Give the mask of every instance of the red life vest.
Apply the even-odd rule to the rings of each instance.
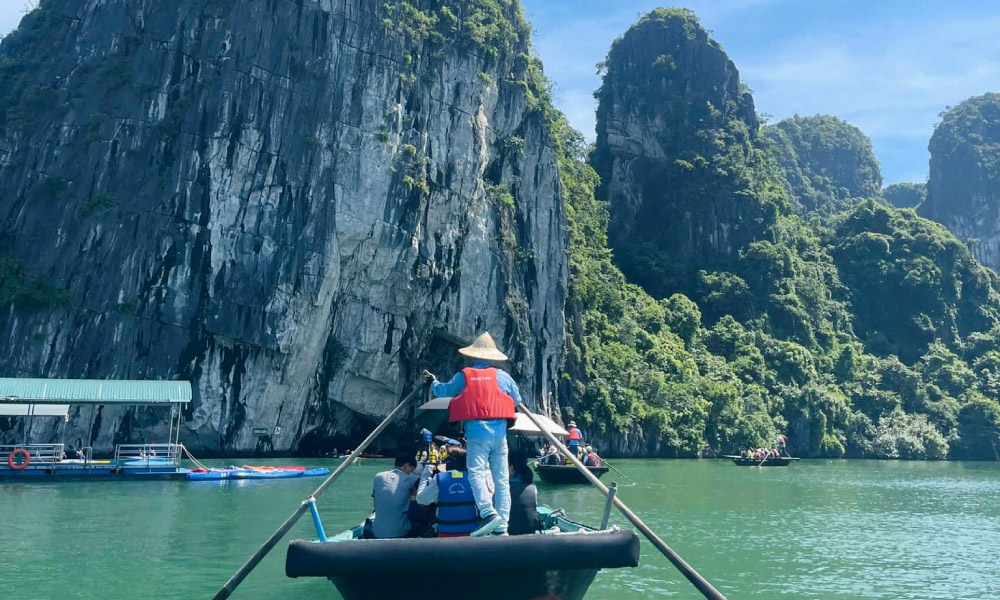
[[[581,441],[582,437],[580,430],[575,427],[571,427],[568,431],[568,441]]]
[[[514,400],[500,389],[497,380],[497,371],[496,367],[481,368],[467,367],[462,370],[465,381],[465,385],[463,391],[453,398],[449,406],[449,422],[456,422],[474,420],[482,420],[505,419],[512,422],[516,419]]]

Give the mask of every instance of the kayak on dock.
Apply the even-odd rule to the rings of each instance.
[[[291,578],[318,577],[330,579],[345,600],[438,600],[442,595],[441,586],[418,584],[429,573],[438,573],[447,579],[449,590],[475,590],[476,600],[528,600],[541,598],[582,599],[599,571],[606,568],[637,567],[639,557],[639,542],[636,533],[615,528],[599,531],[567,519],[563,511],[539,506],[538,511],[543,530],[534,534],[511,536],[428,538],[364,539],[364,526],[360,525],[330,538],[326,542],[295,540],[290,543],[286,556],[286,575]]]
[[[787,466],[800,459],[798,457],[778,456],[772,456],[762,459],[751,458],[732,455],[726,455],[723,457],[732,459],[735,464],[741,466]]]
[[[584,484],[589,483],[584,475],[574,465],[547,465],[538,463],[535,467],[535,470],[543,482],[555,484]],[[605,466],[600,466],[596,467],[587,467],[590,472],[597,477],[600,478],[608,472],[609,468]]]
[[[187,473],[187,479],[194,481],[210,481],[256,479],[282,479],[321,476],[329,474],[329,469],[325,468],[285,467],[273,467],[245,466],[243,467],[215,468],[193,470]]]

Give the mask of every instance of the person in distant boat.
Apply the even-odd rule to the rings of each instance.
[[[416,501],[421,506],[437,505],[436,513],[438,537],[468,537],[477,529],[479,513],[467,467],[467,455],[465,449],[457,448],[451,451],[447,461],[441,464],[446,470],[442,471],[426,469],[417,490]]]
[[[496,367],[495,363],[507,361],[507,356],[500,352],[489,333],[483,333],[471,345],[457,350],[472,363],[459,372],[447,383],[438,382],[432,373],[425,371],[425,377],[431,384],[431,391],[436,396],[453,396],[449,409],[449,423],[460,422],[464,424],[469,475],[482,525],[471,534],[476,537],[491,534],[504,535],[507,531],[511,503],[509,486],[507,432],[508,424],[512,425],[516,418],[516,406],[521,401],[518,386],[507,372]],[[488,492],[488,473],[492,474],[495,493]]]
[[[594,450],[591,446],[586,446],[582,461],[585,466],[590,467],[597,467],[601,466],[600,456]]]
[[[568,424],[568,428],[567,447],[573,455],[579,458],[582,441],[582,435],[580,431],[577,427],[575,421],[571,420]]]
[[[784,435],[780,435],[778,439],[778,443],[779,455],[784,456],[788,456],[786,448],[787,444],[787,440]]]
[[[509,462],[511,476],[510,478],[512,506],[508,531],[510,535],[522,535],[534,533],[542,528],[537,511],[537,488],[533,483],[533,471],[528,467],[526,458],[522,453],[512,453]]]
[[[405,538],[411,531],[411,525],[408,514],[412,488],[419,482],[420,476],[417,471],[420,464],[414,460],[413,453],[403,451],[396,456],[394,469],[379,473],[375,476],[372,495],[374,503],[375,515],[373,526],[373,533],[375,538]]]

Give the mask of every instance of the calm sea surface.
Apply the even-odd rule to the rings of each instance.
[[[681,461],[623,460],[614,464],[639,483],[622,489],[619,496],[690,563],[731,599],[997,599],[1000,593],[1000,464],[872,461],[803,461],[788,468],[739,468],[726,461]],[[321,479],[230,483],[149,482],[32,484],[0,483],[0,557],[0,598],[17,600],[209,598]],[[700,598],[665,559],[644,542],[640,568],[600,573],[587,599],[652,598]],[[328,532],[339,531],[359,522],[370,508],[371,477],[389,462],[370,460],[350,469],[319,502]],[[282,542],[234,594],[233,599],[338,598],[328,581],[285,579]],[[564,508],[577,520],[597,524],[604,504],[600,494],[587,486],[541,486],[540,497],[547,505]],[[288,538],[315,538],[310,522],[305,517]],[[333,466],[333,461],[291,460],[253,462]],[[604,480],[626,481],[612,471]]]

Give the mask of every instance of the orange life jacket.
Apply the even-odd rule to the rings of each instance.
[[[463,391],[453,398],[449,406],[449,422],[456,422],[474,420],[482,420],[505,419],[513,422],[516,418],[514,400],[500,389],[497,380],[497,371],[496,367],[481,368],[467,367],[462,370],[465,381],[465,385]]]

